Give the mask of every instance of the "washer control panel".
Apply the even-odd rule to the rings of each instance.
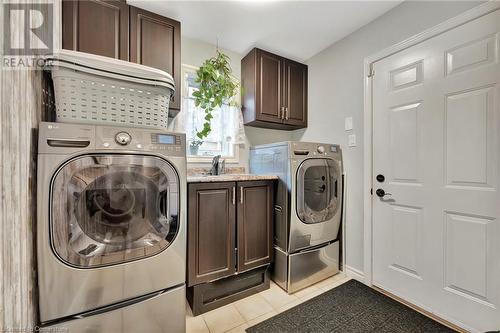
[[[152,129],[129,127],[82,124],[56,123],[42,122],[39,126],[39,153],[72,153],[78,151],[98,150],[124,152],[158,153],[166,156],[181,157],[186,157],[186,139],[185,134],[164,131],[156,129]]]
[[[293,153],[292,156],[296,158],[325,157],[331,157],[335,155],[341,154],[341,147],[337,144],[317,143],[309,142],[292,142],[291,147]]]
[[[96,129],[96,148],[127,150],[156,152],[171,156],[185,156],[186,150],[184,134],[167,132],[151,129],[110,127],[104,126],[98,126]]]

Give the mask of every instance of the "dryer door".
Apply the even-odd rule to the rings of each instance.
[[[310,224],[320,223],[332,219],[339,209],[341,204],[342,184],[341,173],[339,163],[331,159],[317,158],[313,158],[304,160],[297,169],[296,182],[297,189],[296,194],[296,199],[297,215],[303,223]]]
[[[169,162],[154,156],[132,155],[106,155],[97,154],[77,157],[69,161],[59,168],[52,180],[50,208],[50,225],[51,245],[58,258],[67,264],[81,268],[89,268],[122,263],[154,255],[164,250],[175,240],[179,227],[179,178],[177,172]]]

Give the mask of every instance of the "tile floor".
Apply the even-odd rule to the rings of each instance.
[[[186,321],[187,327],[187,333],[244,333],[245,329],[299,304],[341,284],[349,280],[349,278],[342,273],[336,275],[295,293],[293,295],[289,295],[279,287],[271,281],[270,289],[264,291],[198,316],[194,318],[188,304]]]

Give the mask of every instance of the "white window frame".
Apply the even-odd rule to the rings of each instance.
[[[181,73],[181,105],[184,105],[184,98],[186,98],[188,93],[188,88],[185,83],[185,77],[186,73],[194,73],[200,68],[198,67],[186,64],[182,64]],[[233,144],[233,148],[234,156],[221,156],[221,159],[225,159],[225,163],[238,164],[239,162],[240,149],[239,144]],[[195,156],[187,154],[187,163],[211,163],[213,157],[207,156]],[[240,98],[240,94],[238,90],[238,95],[235,97],[238,99]],[[233,77],[234,78],[239,81],[237,78]]]

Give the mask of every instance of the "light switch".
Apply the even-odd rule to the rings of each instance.
[[[346,117],[345,120],[345,131],[348,131],[353,129],[353,118],[351,117]]]
[[[355,134],[351,134],[349,135],[348,136],[348,146],[351,147],[355,147],[357,145],[356,142],[356,136]]]

